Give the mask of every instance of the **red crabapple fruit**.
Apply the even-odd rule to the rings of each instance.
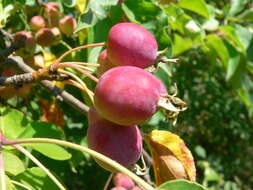
[[[46,26],[46,22],[44,18],[41,16],[33,16],[31,19],[30,23],[32,30],[36,31],[40,29],[45,27]]]
[[[37,32],[35,36],[37,43],[42,46],[50,46],[57,45],[59,42],[61,38],[61,35],[59,29],[55,27],[56,28],[43,28],[38,31]]]
[[[109,60],[107,54],[107,50],[105,50],[107,49],[103,50],[100,54],[98,58],[98,63],[100,64],[96,71],[96,74],[100,77],[103,73],[112,68],[116,66],[112,64]]]
[[[20,48],[20,49],[16,51],[16,54],[22,57],[28,57],[33,55],[34,53],[35,48],[36,44],[34,37],[28,32],[24,31],[19,31],[21,32],[17,32],[14,37],[14,42],[18,43],[18,42],[22,40],[23,41],[24,39],[24,43],[25,43],[23,48]]]
[[[123,66],[134,66],[142,68],[145,68],[151,65],[156,60],[158,47],[155,37],[147,30],[143,27],[137,24],[125,22],[114,25],[110,30],[108,38],[107,45],[108,56],[110,60],[114,65]]]
[[[130,126],[132,127],[123,126],[113,123],[100,117],[94,108],[91,108],[88,114],[89,126],[87,131],[88,147],[116,161],[122,165],[126,167],[133,167],[134,165],[140,157],[142,150],[142,137],[140,131],[137,126]],[[114,170],[109,166],[105,164],[100,161],[96,160],[99,165],[104,168],[110,171]]]
[[[120,66],[111,69],[103,74],[100,78],[98,83],[95,89],[94,98],[94,104],[97,111],[102,117],[110,121],[118,124],[127,126],[136,125],[140,124],[147,120],[157,111],[158,107],[158,101],[161,96],[167,94],[166,88],[161,81],[154,76],[148,72],[142,69],[136,67],[130,66]]]
[[[124,174],[122,173],[117,173],[113,178],[113,182],[115,186],[120,186],[126,188],[128,190],[132,189],[135,185],[132,179]]]
[[[60,31],[64,33],[64,34],[69,36],[72,35],[77,26],[77,24],[76,19],[72,17],[67,15],[68,16],[63,17],[65,18],[60,19],[59,24]]]

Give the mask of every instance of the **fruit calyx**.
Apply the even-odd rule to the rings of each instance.
[[[176,90],[174,91],[176,91],[173,95],[165,94],[161,94],[157,104],[162,111],[165,116],[170,119],[173,119],[173,125],[175,125],[177,121],[177,117],[181,111],[185,111],[187,108],[187,104],[181,99],[177,97],[176,98],[177,93],[177,89],[175,85]]]

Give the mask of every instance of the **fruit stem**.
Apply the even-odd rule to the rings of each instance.
[[[47,174],[50,179],[51,177],[51,179],[59,188],[59,189],[63,190],[67,190],[66,189],[57,179],[41,162],[37,159],[28,151],[20,145],[16,145],[18,144],[14,145],[11,145],[15,148],[21,152],[26,156],[40,168]]]
[[[62,146],[68,147],[79,151],[90,154],[93,157],[111,166],[116,170],[122,173],[123,173],[131,178],[140,186],[144,189],[147,190],[155,190],[152,186],[147,183],[141,178],[136,175],[115,161],[91,149],[72,143],[56,139],[44,138],[34,138],[14,139],[16,140],[8,139],[4,139],[6,138],[2,139],[2,144],[5,145],[25,144],[26,143],[49,143],[56,144]]]
[[[58,71],[63,74],[64,74],[68,75],[77,80],[77,81],[83,88],[83,89],[88,95],[92,102],[93,102],[94,93],[93,95],[93,93],[86,85],[79,77],[72,73],[67,71],[62,70]]]
[[[92,66],[97,67],[101,64],[94,63],[80,62],[62,62],[61,64],[60,62],[60,67],[61,65],[66,63],[67,64],[75,64],[79,65]]]
[[[63,59],[64,58],[69,54],[75,51],[86,48],[95,47],[103,46],[107,43],[103,42],[101,43],[89,44],[77,47],[70,50],[69,50],[63,54],[63,55],[58,58],[52,66],[53,71],[54,69],[54,68],[58,66]]]
[[[103,190],[107,190],[111,181],[114,174],[115,173],[111,173],[108,178],[104,186]]]
[[[89,73],[85,71],[93,72],[95,71],[87,67],[80,65],[68,63],[62,63],[64,64],[60,64],[57,68],[59,69],[60,68],[69,67],[75,69],[79,71],[88,77],[96,82],[98,82],[98,79]]]

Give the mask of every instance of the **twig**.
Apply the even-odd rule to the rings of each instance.
[[[52,74],[45,76],[38,77],[40,76],[34,77],[34,72],[32,73],[28,73],[16,75],[8,77],[0,77],[0,86],[4,86],[15,85],[27,83],[38,82],[42,80],[50,80],[61,81],[68,80],[70,77],[66,75],[60,74]],[[37,73],[36,71],[35,73]]]
[[[21,183],[14,180],[10,180],[11,183],[13,184],[21,187],[28,190],[33,190],[31,188]]]
[[[73,96],[67,92],[61,89],[56,86],[51,82],[47,80],[44,80],[40,82],[45,88],[53,92],[56,97],[61,100],[64,101],[70,105],[78,111],[86,115],[89,109],[89,107],[88,106],[84,104]],[[31,67],[24,63],[23,59],[21,57],[17,56],[8,56],[10,57],[5,60],[5,64],[13,64],[18,66],[22,71],[27,73],[35,71],[31,68]]]

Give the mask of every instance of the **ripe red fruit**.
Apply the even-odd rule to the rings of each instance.
[[[103,74],[100,78],[95,90],[94,99],[95,108],[101,116],[110,121],[118,124],[127,126],[134,125],[142,123],[148,119],[156,112],[158,108],[158,104],[157,104],[161,94],[167,94],[166,89],[162,82],[158,79],[148,72],[142,69],[136,67],[130,66],[119,66],[111,69]]]
[[[32,30],[36,31],[40,29],[45,27],[46,26],[46,22],[44,18],[41,16],[33,16],[31,19],[30,23]]]
[[[14,42],[19,43],[19,41],[23,41],[23,39],[25,44],[24,47],[19,49],[19,50],[16,51],[16,54],[22,57],[28,57],[33,55],[34,53],[35,48],[36,44],[34,39],[32,35],[28,32],[24,31],[19,31],[21,32],[17,32],[14,37]]]
[[[48,17],[50,27],[57,27],[59,22],[60,15],[61,15],[59,6],[58,5],[56,2],[49,2],[45,4],[45,12]]]
[[[126,167],[132,167],[136,163],[140,156],[142,151],[142,139],[140,131],[137,126],[133,126],[129,127],[119,125],[106,120],[100,117],[94,108],[91,108],[88,114],[89,126],[87,132],[88,142],[88,146],[92,149],[107,156],[116,161],[122,165]],[[109,166],[105,164],[100,161],[96,160],[99,165],[104,168],[110,171],[114,170]]]
[[[152,34],[143,27],[139,25],[131,23],[120,23],[115,25],[110,29],[107,43],[108,47],[108,56],[110,60],[114,65],[123,66],[134,66],[142,68],[145,68],[151,65],[155,61],[157,54],[158,46],[156,40]]]
[[[135,185],[132,179],[125,175],[126,174],[121,173],[117,173],[113,178],[113,182],[115,186],[120,186],[126,188],[128,190],[132,189]]]
[[[96,71],[96,74],[100,77],[103,73],[112,68],[116,66],[112,64],[109,60],[107,54],[107,50],[105,50],[107,49],[103,50],[100,54],[98,58],[98,63],[100,64]]]
[[[72,35],[77,26],[77,24],[76,19],[72,17],[67,15],[68,16],[66,16],[59,21],[59,27],[61,31],[62,32],[67,35]]]
[[[50,46],[57,45],[59,42],[61,38],[60,32],[58,28],[51,28],[53,29],[47,28],[43,28],[38,31],[37,32],[35,36],[37,43],[42,46]]]

